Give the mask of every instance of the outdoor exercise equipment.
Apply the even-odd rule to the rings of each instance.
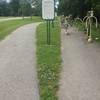
[[[89,11],[86,16],[83,18],[83,22],[86,22],[87,19],[90,15]],[[86,34],[87,34],[87,28],[85,23],[84,25],[84,29]]]
[[[82,24],[83,22],[83,20],[81,18],[77,17],[76,19],[75,17],[75,22],[80,21]]]
[[[64,15],[62,15],[60,19],[61,21],[61,26],[64,27],[65,19]]]
[[[72,26],[73,24],[73,19],[71,13],[68,17],[68,22],[69,26]]]
[[[68,15],[70,16],[66,16],[65,19],[64,27],[65,29],[65,34],[68,35],[69,35],[68,31],[68,27],[71,27],[72,25],[72,15]]]
[[[88,15],[84,17],[83,21],[87,20],[86,21],[86,23],[85,24],[87,32],[88,42],[92,42],[93,41],[92,36],[92,28],[93,20],[95,20],[96,24],[96,29],[98,25],[98,22],[96,16],[95,18],[93,11],[88,11]]]
[[[83,24],[83,20],[81,18],[77,17],[74,19],[75,24],[78,25],[79,23],[77,22],[80,22],[82,26]]]
[[[83,21],[84,23],[89,16],[85,16],[83,19]]]
[[[69,24],[68,19],[69,21],[69,16],[66,16],[65,19],[64,28],[65,26],[65,34],[68,35],[70,34],[66,31],[68,31]]]

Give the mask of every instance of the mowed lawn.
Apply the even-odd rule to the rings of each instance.
[[[3,39],[13,31],[19,27],[23,25],[35,22],[39,22],[42,21],[41,17],[36,17],[34,16],[32,20],[29,18],[25,18],[24,20],[22,19],[11,20],[2,22],[0,22],[0,40],[2,40]]]
[[[11,18],[13,17],[0,17],[0,19]]]
[[[57,93],[59,86],[59,75],[61,67],[61,58],[60,53],[61,55],[60,49],[61,45],[60,36],[61,29],[59,23],[60,22],[55,22],[55,26],[53,29],[51,26],[51,45],[47,45],[47,36],[46,27],[46,23],[43,23],[38,26],[37,31],[37,62],[38,70],[37,68],[38,72],[39,83],[40,91],[40,100],[55,100],[59,99],[57,97]]]

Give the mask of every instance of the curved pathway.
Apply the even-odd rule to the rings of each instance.
[[[39,100],[39,94],[38,83],[36,69],[36,61],[35,57],[36,51],[35,41],[35,36],[36,26],[39,24],[28,24],[30,25],[26,25],[20,28],[19,28],[10,35],[4,40],[0,42],[0,100]]]

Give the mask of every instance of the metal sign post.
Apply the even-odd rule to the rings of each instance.
[[[51,41],[50,36],[51,38],[50,34],[51,36],[50,32],[51,34],[50,29],[50,20],[47,20],[47,43],[49,46]]]
[[[45,21],[46,19],[47,25],[47,44],[50,45],[51,43],[51,32],[50,29],[51,31],[50,27],[51,27],[50,23],[53,19],[54,20],[55,13],[54,0],[42,0],[42,17]]]
[[[52,28],[54,28],[54,20],[52,20]]]

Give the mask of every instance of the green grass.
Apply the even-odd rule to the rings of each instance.
[[[0,17],[0,19],[11,18],[13,17]]]
[[[80,22],[75,23],[77,22],[72,23],[81,31],[84,31],[85,27],[84,29],[85,24],[83,24]]]
[[[35,22],[39,22],[42,21],[40,17],[33,17],[33,20],[28,19],[30,18],[25,18],[24,20],[20,19],[7,21],[1,22],[0,23],[0,40],[4,39],[4,38],[17,28],[23,25]]]
[[[95,26],[93,26],[92,31],[92,35],[93,39],[98,38],[98,39],[94,41],[100,42],[100,24],[97,29],[96,27],[95,29]]]
[[[43,23],[38,26],[37,31],[37,57],[38,73],[39,82],[40,90],[40,100],[57,100],[57,91],[59,86],[58,82],[59,84],[59,75],[61,66],[60,45],[61,41],[60,40],[60,27],[58,22],[55,23],[55,28],[52,28],[51,31],[51,46],[47,45],[47,41],[45,40],[47,40],[46,27],[46,23]]]
[[[98,41],[96,42],[100,42],[100,24],[99,24],[97,29],[94,24],[92,27],[92,36],[93,40]],[[85,30],[85,26],[84,28],[85,24],[85,22],[83,25],[80,23],[75,24],[74,22],[74,24],[80,31],[84,31]],[[97,40],[95,39],[98,38]]]

